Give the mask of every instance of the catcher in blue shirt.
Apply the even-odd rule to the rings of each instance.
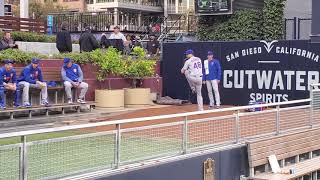
[[[14,99],[14,107],[20,107],[19,101],[20,91],[19,87],[17,87],[17,84],[16,71],[13,67],[14,62],[11,60],[4,60],[4,66],[0,68],[0,108],[5,110],[6,106],[5,91],[14,91],[15,94]]]
[[[44,81],[41,68],[40,69],[39,64],[40,60],[36,58],[33,58],[31,64],[25,67],[22,72],[20,78],[18,79],[19,83],[19,85],[23,86],[23,92],[22,97],[23,105],[26,107],[31,107],[31,105],[29,101],[29,88],[34,88],[41,89],[41,105],[45,106],[49,106],[49,104],[47,98],[48,97],[47,92],[47,85]]]

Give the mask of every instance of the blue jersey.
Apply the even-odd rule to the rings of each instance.
[[[41,68],[37,67],[38,68],[33,68],[31,64],[27,66],[23,69],[23,70],[19,79],[18,78],[19,83],[21,81],[25,81],[32,84],[36,84],[36,80],[37,81],[43,82],[43,78]]]
[[[8,83],[16,83],[17,81],[16,75],[16,71],[13,67],[11,70],[7,71],[5,67],[1,67],[0,70],[0,80],[1,78],[0,83],[2,86],[3,82]]]
[[[72,65],[69,69],[65,64],[62,68],[61,72],[62,78],[64,81],[75,82],[82,82],[83,80],[83,73],[79,65],[77,64],[72,64]]]

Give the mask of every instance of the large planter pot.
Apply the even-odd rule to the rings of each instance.
[[[96,105],[97,107],[106,108],[123,108],[124,106],[124,90],[122,89],[118,90],[95,90],[95,99]]]
[[[124,89],[124,97],[125,106],[128,107],[144,106],[151,105],[151,97],[150,88],[136,88],[130,89],[132,88],[126,88],[128,89]]]

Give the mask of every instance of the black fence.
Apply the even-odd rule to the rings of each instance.
[[[301,18],[293,17],[295,18],[291,18],[285,19],[284,26],[284,31],[285,29],[284,35],[284,39],[289,40],[306,40],[310,39],[311,29],[311,25],[312,19],[310,18]]]
[[[159,16],[146,15],[142,15],[140,21],[139,25],[139,15],[136,13],[127,13],[121,12],[117,13],[111,12],[98,12],[96,13],[81,13],[59,14],[52,14],[53,18],[53,30],[52,28],[53,33],[60,31],[62,22],[66,22],[68,26],[68,31],[76,33],[84,31],[85,27],[89,26],[93,31],[98,32],[103,32],[110,31],[115,25],[120,26],[122,31],[133,32],[144,32],[152,22],[156,22],[158,20]]]

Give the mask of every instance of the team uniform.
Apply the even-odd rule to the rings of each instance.
[[[78,100],[79,103],[85,103],[84,98],[86,93],[88,89],[88,84],[84,82],[83,81],[83,73],[79,65],[77,64],[72,63],[71,67],[67,67],[67,64],[72,60],[68,58],[65,58],[64,60],[64,64],[61,70],[62,79],[64,80],[64,85],[68,100],[68,103],[72,103],[72,93],[71,88],[73,87],[73,83],[79,83],[79,87],[81,90]]]
[[[210,107],[213,107],[215,103],[212,90],[214,91],[215,98],[217,107],[220,107],[221,102],[220,101],[220,97],[218,85],[218,81],[222,80],[221,79],[221,66],[218,60],[216,59],[212,59],[214,60],[205,60],[204,62],[203,75],[203,81],[205,81],[207,86],[208,94],[210,101]]]
[[[47,87],[46,83],[44,83],[44,81],[41,68],[39,67],[33,68],[32,64],[38,64],[39,62],[39,60],[37,59],[33,59],[31,64],[25,67],[22,72],[20,78],[18,79],[19,85],[23,86],[22,100],[24,105],[27,106],[31,106],[31,105],[29,101],[29,88],[32,88],[41,89],[41,105],[43,105],[47,106],[48,104],[47,98],[48,96],[47,91]],[[37,81],[39,81],[43,83],[43,86],[37,84]]]
[[[202,67],[202,63],[200,58],[194,56],[185,61],[185,63],[182,69],[183,70],[187,80],[189,84],[191,89],[196,92],[197,96],[198,110],[203,110],[203,100],[201,92],[202,86],[202,71],[203,73]]]
[[[16,70],[13,68],[8,71],[7,70],[5,67],[1,67],[0,70],[0,98],[1,98],[0,102],[0,106],[1,108],[5,108],[6,106],[5,91],[9,90],[4,86],[9,83],[16,84],[17,82],[16,74]],[[18,86],[16,88],[14,99],[14,105],[15,107],[19,107],[20,106],[19,103],[20,90]]]

